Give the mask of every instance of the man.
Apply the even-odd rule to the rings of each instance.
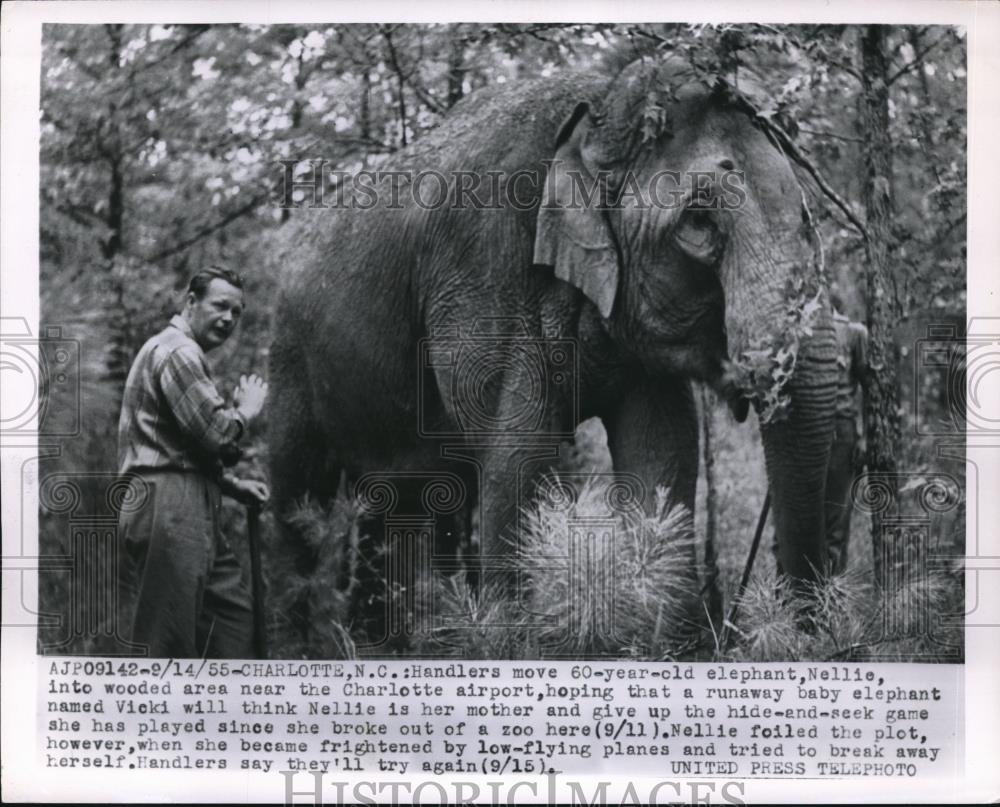
[[[255,375],[243,376],[233,396],[234,407],[228,409],[212,381],[205,354],[225,343],[237,325],[244,306],[242,279],[230,270],[214,266],[196,273],[190,280],[183,311],[173,317],[167,327],[147,341],[137,355],[126,382],[118,433],[119,472],[149,496],[135,511],[123,508],[118,520],[124,548],[123,570],[133,610],[131,640],[147,645],[151,657],[253,658],[252,603],[242,580],[240,566],[220,529],[222,493],[248,503],[266,501],[270,493],[264,483],[239,479],[223,471],[223,465],[233,465],[239,456],[237,444],[248,424],[262,409],[268,386]]]
[[[838,378],[836,400],[835,434],[827,472],[825,517],[829,573],[840,574],[846,569],[852,510],[851,490],[857,474],[863,466],[866,449],[860,409],[857,405],[858,391],[862,386],[867,367],[867,329],[860,323],[849,320],[843,313],[843,301],[834,291],[831,296],[838,347]]]

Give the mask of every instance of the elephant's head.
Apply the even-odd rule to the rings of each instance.
[[[634,64],[614,81],[602,105],[579,104],[562,128],[547,179],[546,197],[538,216],[535,263],[553,265],[557,276],[579,287],[596,305],[611,336],[651,374],[681,374],[707,381],[723,394],[741,421],[752,402],[760,418],[782,569],[793,577],[809,579],[825,565],[823,522],[826,465],[832,438],[836,368],[835,339],[828,311],[819,294],[820,280],[802,192],[788,161],[737,94],[722,85],[710,90],[671,64],[652,70]]]

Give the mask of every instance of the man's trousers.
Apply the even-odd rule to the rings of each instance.
[[[855,422],[853,418],[837,417],[835,435],[828,466],[826,486],[825,518],[828,565],[827,573],[842,574],[847,566],[853,504],[851,493],[856,476],[854,453],[857,442]]]
[[[126,620],[130,618],[132,641],[147,645],[150,657],[175,658],[253,658],[253,613],[250,597],[242,579],[240,565],[221,530],[221,491],[215,482],[195,472],[165,471],[138,474],[148,488],[148,499],[134,511],[122,510],[119,520]]]

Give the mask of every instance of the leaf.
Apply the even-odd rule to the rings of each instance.
[[[802,316],[803,320],[809,320],[821,309],[821,305],[817,297],[806,303],[802,310]]]

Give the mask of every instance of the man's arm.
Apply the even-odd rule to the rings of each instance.
[[[232,451],[245,429],[245,420],[238,411],[227,407],[211,379],[207,375],[201,357],[192,351],[179,349],[171,351],[165,360],[160,373],[160,386],[168,403],[182,430],[211,456],[219,457]]]

